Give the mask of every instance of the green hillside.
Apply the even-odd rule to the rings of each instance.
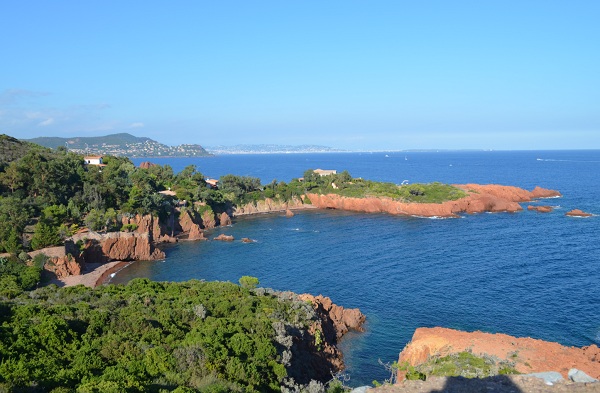
[[[67,138],[57,137],[40,137],[27,140],[29,142],[35,143],[42,146],[55,149],[61,147],[66,148],[70,151],[76,152],[82,154],[105,155],[133,157],[199,157],[211,155],[201,145],[195,144],[184,144],[177,146],[169,146],[146,137],[137,137],[127,133],[119,133],[110,135],[95,137],[71,137]]]
[[[114,145],[125,146],[126,144],[141,143],[148,141],[154,142],[150,138],[144,137],[139,137],[126,133],[119,133],[110,135],[95,137],[72,137],[68,138],[56,137],[39,137],[27,140],[29,142],[35,143],[45,147],[54,148],[68,144],[68,147],[72,149],[85,149],[87,144],[88,146],[101,145]]]
[[[22,141],[7,135],[1,133],[0,138],[0,167],[4,164],[6,164],[19,159],[27,154],[30,150],[41,149],[41,147],[29,142]]]

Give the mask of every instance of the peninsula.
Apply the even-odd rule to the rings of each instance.
[[[76,153],[87,155],[107,155],[129,157],[133,158],[138,157],[202,157],[211,155],[201,145],[195,144],[185,144],[174,146],[169,146],[145,137],[137,137],[127,133],[119,133],[96,137],[71,137],[67,138],[59,137],[40,137],[27,140],[29,142],[53,149],[63,147]]]

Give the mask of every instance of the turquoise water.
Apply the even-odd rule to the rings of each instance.
[[[166,261],[135,263],[117,275],[112,282],[125,282],[134,277],[179,281],[192,278],[237,281],[242,274],[259,277],[262,286],[329,296],[334,302],[349,307],[358,307],[368,316],[367,331],[342,340],[352,386],[386,378],[387,374],[377,361],[393,362],[418,326],[437,326],[529,336],[578,346],[600,343],[600,293],[597,289],[600,276],[600,220],[596,217],[581,219],[564,217],[564,213],[573,207],[599,214],[600,176],[600,151],[566,151],[562,152],[480,152],[337,154],[232,156],[203,159],[173,159],[154,162],[170,163],[176,171],[193,162],[206,175],[216,177],[228,173],[258,176],[266,183],[275,178],[286,180],[300,176],[306,168],[348,169],[353,176],[399,183],[405,179],[411,182],[500,183],[532,189],[536,185],[560,190],[565,196],[538,202],[555,206],[557,210],[548,214],[525,211],[514,214],[485,214],[442,220],[330,211],[301,211],[290,219],[277,214],[238,218],[233,226],[216,230],[211,236],[223,232],[239,238],[248,237],[257,240],[253,244],[212,242],[182,243],[168,248]]]

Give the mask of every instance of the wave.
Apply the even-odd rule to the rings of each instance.
[[[413,215],[409,215],[412,217],[426,219],[441,220],[459,218],[463,218],[461,217],[452,217],[434,216],[429,216]]]
[[[545,162],[567,162],[586,163],[600,163],[600,161],[596,160],[579,160],[559,159],[548,159],[538,158],[535,160]]]

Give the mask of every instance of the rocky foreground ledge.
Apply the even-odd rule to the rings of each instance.
[[[531,191],[512,186],[494,185],[465,184],[453,186],[461,189],[467,193],[466,197],[457,200],[440,203],[409,203],[397,201],[390,198],[376,197],[357,198],[345,197],[335,194],[322,195],[309,193],[307,196],[315,207],[373,213],[386,213],[396,215],[403,215],[425,217],[456,218],[461,213],[470,214],[488,212],[515,212],[523,210],[520,202],[529,202],[535,199],[561,197],[560,192],[539,187]]]
[[[531,338],[519,338],[503,334],[493,334],[481,332],[466,332],[438,327],[433,328],[417,328],[411,342],[404,348],[399,357],[400,369],[397,376],[398,383],[371,390],[375,393],[459,392],[569,392],[600,392],[600,347],[593,345],[581,348],[564,346],[560,344]],[[426,379],[407,380],[406,377]]]
[[[570,369],[577,368],[595,379],[600,379],[600,347],[593,345],[580,348],[565,346],[555,342],[551,342],[530,338],[519,338],[499,333],[495,334],[480,332],[467,332],[439,327],[433,328],[417,328],[411,341],[400,354],[399,363],[407,363],[412,366],[417,366],[432,358],[442,357],[467,351],[476,356],[486,356],[511,365],[517,372],[525,374],[549,371],[559,372],[566,380]],[[401,380],[405,376],[400,374]]]

